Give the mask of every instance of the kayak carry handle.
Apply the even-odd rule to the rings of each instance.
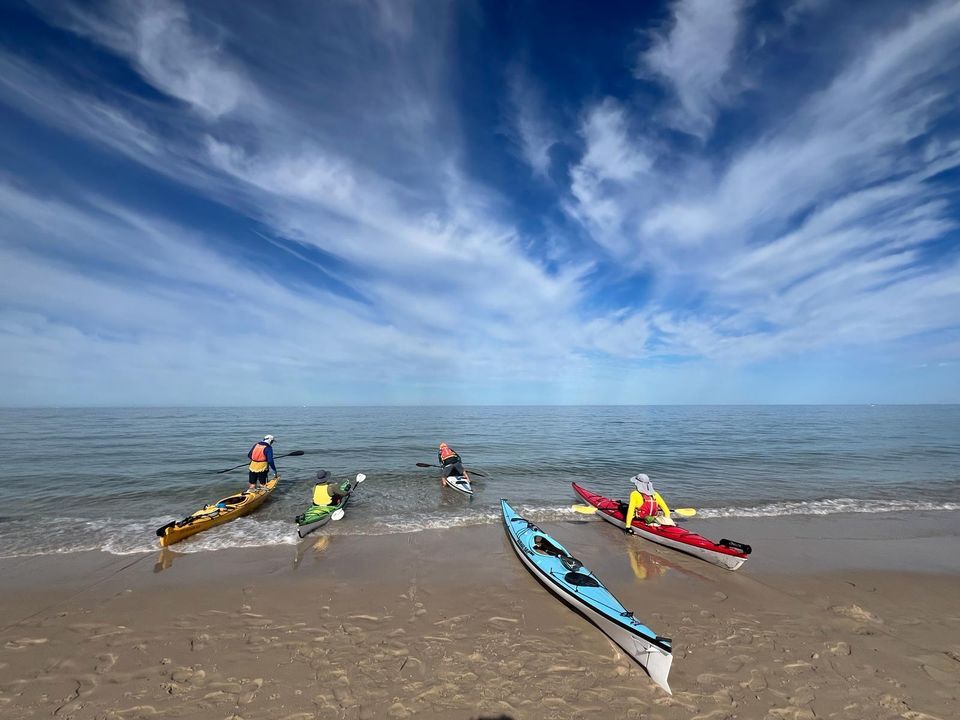
[[[742,543],[724,538],[719,541],[718,545],[740,551],[747,555],[751,554],[752,550],[751,545]]]

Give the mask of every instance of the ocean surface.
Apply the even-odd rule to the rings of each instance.
[[[627,497],[632,474],[645,471],[672,507],[695,506],[702,517],[904,512],[960,509],[960,406],[642,406],[638,407],[472,407],[144,409],[0,409],[0,431],[6,439],[7,471],[0,487],[0,557],[99,550],[123,555],[157,549],[156,528],[246,487],[246,468],[219,475],[216,471],[244,462],[249,447],[266,433],[277,435],[276,454],[303,449],[305,456],[278,460],[282,481],[270,500],[255,514],[190,538],[175,547],[184,552],[299,542],[292,519],[309,504],[316,470],[325,469],[341,480],[363,471],[368,477],[352,500],[345,517],[318,532],[330,534],[379,534],[497,522],[501,496],[537,522],[574,516],[571,480],[613,497]],[[446,441],[461,453],[467,467],[487,474],[475,479],[472,499],[441,487],[437,470],[416,468],[416,461],[435,463],[438,442]]]

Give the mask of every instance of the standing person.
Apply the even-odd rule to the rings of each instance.
[[[438,451],[438,460],[442,469],[442,476],[441,480],[442,484],[446,485],[446,479],[452,475],[463,476],[469,481],[469,476],[464,468],[460,456],[444,442],[441,442]]]
[[[640,473],[631,479],[635,487],[630,496],[629,505],[625,517],[625,527],[629,528],[635,518],[647,523],[664,521],[669,519],[665,517],[656,498],[657,494],[647,474]],[[671,521],[664,524],[672,524]]]
[[[256,443],[248,453],[248,457],[251,461],[249,465],[249,481],[248,493],[259,489],[267,483],[268,468],[273,470],[275,479],[280,478],[274,462],[272,446],[275,440],[274,435],[266,434],[262,441]]]

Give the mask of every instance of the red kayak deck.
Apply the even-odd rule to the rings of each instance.
[[[692,555],[729,569],[736,569],[748,558],[748,553],[739,549],[720,544],[677,526],[649,524],[635,518],[631,524],[634,534],[639,534],[652,541]],[[574,491],[586,502],[594,507],[608,519],[625,530],[624,522],[625,514],[620,502],[589,491],[575,483],[571,483]]]

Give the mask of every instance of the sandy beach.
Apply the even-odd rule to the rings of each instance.
[[[717,720],[728,718],[904,718],[915,720],[956,717],[960,691],[960,556],[955,513],[933,513],[913,519],[846,516],[700,522],[698,530],[751,540],[756,554],[742,570],[734,574],[631,537],[591,519],[543,524],[544,528],[573,550],[640,619],[675,642],[671,697],[594,627],[549,595],[516,560],[499,525],[381,536],[313,536],[295,546],[184,554],[173,550],[125,557],[92,552],[1,561],[0,714],[5,718],[355,718],[533,718],[610,717]]]

